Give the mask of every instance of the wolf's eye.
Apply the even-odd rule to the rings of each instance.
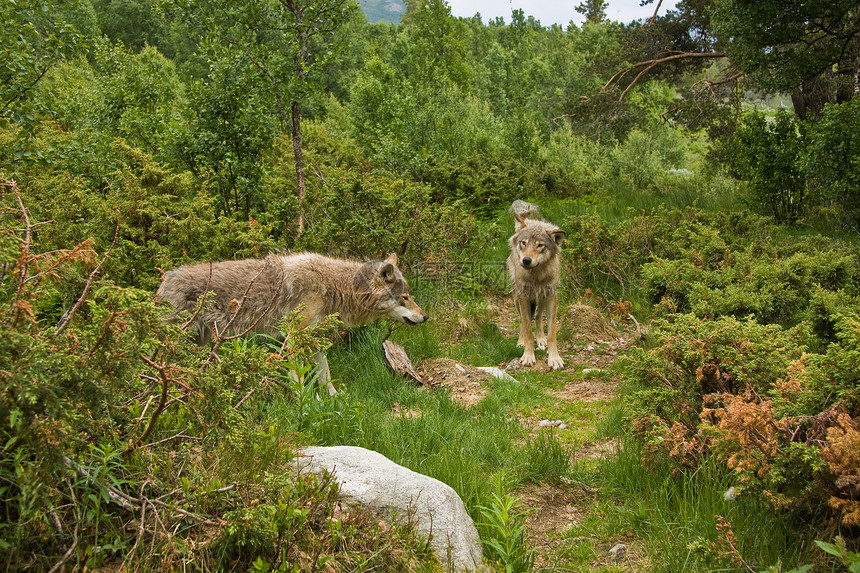
[[[407,294],[403,294],[402,296],[402,300],[404,301],[408,301],[409,299],[409,295]]]
[[[520,243],[520,247],[525,248],[527,245],[527,241],[523,240]]]
[[[545,244],[543,243],[537,243],[536,246],[537,249],[540,250],[544,250],[545,248]]]

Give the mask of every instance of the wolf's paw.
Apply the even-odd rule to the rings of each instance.
[[[520,360],[520,365],[524,367],[530,367],[536,364],[536,360],[535,356],[533,352],[525,352]]]
[[[522,339],[518,339],[517,343],[517,347],[523,348],[525,347],[525,343]]]
[[[551,370],[559,370],[563,368],[564,364],[562,358],[557,354],[552,354],[548,357],[547,361],[548,365]]]
[[[544,337],[538,337],[535,342],[536,342],[537,347],[542,350],[545,350],[547,346],[547,339],[544,335]]]

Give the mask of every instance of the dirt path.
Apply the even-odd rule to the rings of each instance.
[[[617,395],[619,381],[611,369],[620,352],[630,347],[641,335],[640,326],[632,321],[618,323],[618,330],[595,309],[586,305],[571,305],[561,320],[568,334],[560,344],[560,352],[565,361],[563,372],[570,376],[561,388],[557,383],[545,393],[558,399],[556,410],[563,411],[566,404],[592,402],[608,403]],[[528,484],[516,492],[529,514],[526,524],[529,544],[536,548],[536,571],[558,562],[564,532],[587,517],[589,501],[597,493],[584,484],[570,482],[557,485]],[[491,373],[484,368],[462,364],[447,358],[420,361],[416,368],[431,386],[445,386],[450,390],[452,398],[468,406],[476,404],[489,392],[488,381],[491,375],[510,375],[515,378],[522,373],[517,359]],[[571,450],[571,461],[607,456],[614,452],[614,440],[590,440],[575,445]],[[565,429],[582,421],[546,418],[542,416],[519,414],[520,422],[534,434],[550,426]],[[513,313],[499,307],[497,326],[504,332],[515,338]],[[611,544],[598,544],[599,557],[591,567],[613,564],[614,558],[610,553],[611,546],[625,542],[620,538]],[[539,359],[537,364],[529,370],[543,372],[549,371],[545,361]],[[554,380],[564,379],[564,374],[555,373]],[[590,433],[591,428],[580,427],[578,431]]]

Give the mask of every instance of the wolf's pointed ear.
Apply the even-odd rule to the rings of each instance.
[[[394,283],[396,279],[395,272],[395,266],[386,260],[381,266],[378,272],[378,276],[386,283]]]
[[[396,253],[391,253],[385,260],[384,262],[397,266],[398,258]]]
[[[526,215],[529,213],[515,213],[514,216],[516,224],[516,230],[518,231],[526,226]]]
[[[566,238],[566,232],[562,230],[557,228],[557,229],[547,231],[547,233],[550,237],[557,245],[561,245],[562,241]]]

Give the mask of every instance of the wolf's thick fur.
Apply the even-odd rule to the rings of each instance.
[[[515,213],[516,230],[509,240],[511,253],[507,260],[515,301],[520,317],[518,345],[524,347],[521,365],[530,367],[536,363],[534,347],[536,341],[539,348],[548,350],[547,363],[552,370],[561,369],[564,364],[558,352],[557,343],[558,324],[557,311],[557,290],[560,278],[560,260],[561,244],[567,234],[553,224],[532,217],[527,213]],[[544,314],[547,322],[547,335],[543,330]],[[536,337],[532,330],[532,322],[535,322]]]
[[[272,254],[262,259],[249,259],[188,265],[166,272],[156,297],[172,304],[175,312],[174,319],[182,312],[195,312],[205,292],[213,293],[197,314],[191,326],[197,333],[199,342],[204,343],[210,338],[214,328],[219,335],[249,332],[277,334],[276,324],[280,318],[300,305],[305,305],[301,313],[308,322],[317,321],[331,314],[337,314],[346,326],[353,326],[383,317],[389,317],[412,325],[424,322],[428,317],[412,299],[408,285],[397,266],[397,257],[393,254],[384,261],[364,262],[329,257],[313,253]],[[321,376],[327,378],[327,366],[324,357],[320,355]]]

